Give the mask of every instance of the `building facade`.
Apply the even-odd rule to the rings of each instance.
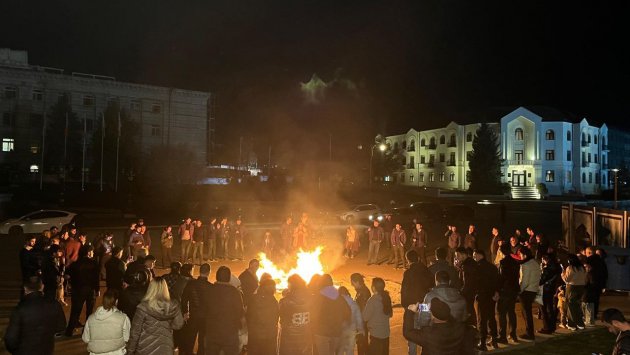
[[[503,160],[502,171],[502,180],[514,187],[534,187],[541,183],[545,184],[549,194],[558,195],[571,193],[588,194],[598,194],[602,190],[610,188],[608,158],[608,129],[605,124],[598,127],[590,124],[585,118],[576,123],[568,121],[549,121],[524,107],[520,107],[500,119],[499,123],[489,123],[490,127],[495,129],[500,140],[500,153]],[[459,190],[467,190],[469,186],[469,173],[468,162],[472,149],[472,141],[480,124],[461,125],[452,122],[444,128],[422,131],[411,130],[405,134],[387,137],[388,142],[395,149],[400,146],[405,157],[404,167],[390,178],[393,182],[410,186],[430,187]]]
[[[45,137],[44,125],[51,107],[57,103],[60,96],[67,95],[70,99],[72,110],[86,127],[87,137],[91,137],[100,124],[105,110],[110,104],[115,103],[139,124],[139,144],[143,153],[148,153],[154,146],[187,146],[195,155],[196,160],[205,165],[211,158],[214,128],[213,99],[211,93],[115,81],[112,77],[75,73],[67,74],[60,69],[29,65],[27,52],[4,49],[0,49],[0,134],[2,146],[0,153],[0,164],[6,161],[8,154],[14,154],[20,162],[20,169],[27,169],[32,174],[37,174],[41,160],[43,139],[61,139],[57,137]]]

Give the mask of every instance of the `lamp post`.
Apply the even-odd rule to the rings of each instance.
[[[614,173],[614,209],[617,209],[618,203],[618,175],[619,169],[615,168],[616,169],[611,169]]]
[[[381,144],[374,144],[371,149],[370,163],[369,170],[369,186],[371,190],[372,185],[373,175],[373,164],[374,148],[378,147],[381,152],[384,152],[387,148],[387,146],[383,143],[379,143]]]

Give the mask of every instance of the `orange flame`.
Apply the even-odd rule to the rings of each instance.
[[[287,280],[290,275],[297,274],[307,282],[316,274],[324,275],[324,268],[321,262],[320,257],[323,247],[319,246],[312,251],[306,251],[300,250],[297,254],[297,262],[295,267],[286,272],[280,268],[267,258],[266,253],[258,253],[260,265],[256,275],[260,278],[263,273],[268,273],[277,282],[277,290],[286,289],[288,286]]]

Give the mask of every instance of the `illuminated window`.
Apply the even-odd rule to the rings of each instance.
[[[431,172],[430,174],[429,172],[429,180],[430,182],[434,182],[435,180],[434,175],[435,174]]]
[[[95,97],[92,95],[85,95],[83,98],[83,105],[86,106],[94,106],[95,102]]]
[[[413,174],[410,174],[409,179],[410,182],[414,182],[415,180],[415,178]]]
[[[31,165],[30,167],[30,171],[31,173],[35,173],[39,172],[39,168],[38,165]]]
[[[518,127],[515,131],[515,140],[520,141],[524,140],[523,139],[523,129],[519,128]]]
[[[553,150],[546,150],[546,155],[545,153],[546,160],[555,160],[555,151]]]
[[[9,152],[14,150],[14,139],[12,138],[3,138],[2,141],[2,151],[5,152]]]
[[[553,130],[547,130],[546,133],[546,140],[555,140],[555,134]]]
[[[554,182],[555,180],[555,174],[554,170],[548,170],[546,171],[545,180],[547,182]]]
[[[439,176],[439,180],[440,182],[444,182],[445,180],[445,174],[444,172],[440,172]]]
[[[453,182],[454,180],[455,182],[455,174],[456,173],[452,172],[449,175],[449,181]]]

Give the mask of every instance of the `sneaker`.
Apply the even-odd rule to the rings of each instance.
[[[561,324],[558,325],[558,327],[562,328],[567,329],[567,325],[561,323]]]
[[[576,327],[568,326],[567,324],[566,329],[573,331],[576,331],[577,329]]]
[[[585,326],[581,325],[577,325],[577,327],[580,331],[581,330],[585,329]]]

